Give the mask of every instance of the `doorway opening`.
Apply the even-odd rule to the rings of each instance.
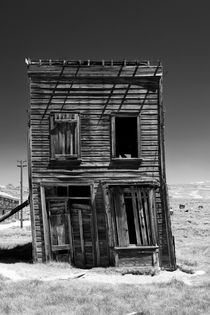
[[[62,261],[67,261],[78,267],[85,268],[93,267],[95,264],[95,260],[94,227],[92,206],[90,185],[64,185],[60,186],[46,186],[45,193],[47,212],[49,231],[49,237],[51,257],[53,260]]]

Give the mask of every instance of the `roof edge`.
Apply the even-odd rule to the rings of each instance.
[[[68,60],[62,59],[62,60],[42,59],[33,59],[33,60],[28,57],[24,59],[27,66],[34,65],[38,65],[43,66],[41,65],[53,66],[57,65],[74,66],[79,66],[77,65],[86,66],[94,66],[92,65],[99,66],[117,66],[121,65],[128,66],[135,66],[135,65],[148,67],[153,66],[153,67],[159,65],[160,68],[162,65],[161,61],[153,61],[152,63],[148,60],[141,60],[143,61],[135,60],[100,60],[102,61],[96,60]]]

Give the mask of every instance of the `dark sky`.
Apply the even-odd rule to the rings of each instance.
[[[36,58],[63,59],[115,59],[162,60],[165,71],[164,84],[164,101],[166,108],[166,155],[168,183],[180,183],[210,179],[210,104],[209,100],[210,80],[210,23],[208,1],[168,1],[162,0],[96,1],[63,0],[9,1],[1,1],[0,8],[0,104],[1,111],[0,118],[0,185],[11,183],[18,184],[19,178],[19,170],[16,166],[16,159],[26,159],[27,133],[27,116],[26,112],[29,99],[28,83],[26,73],[25,57]]]

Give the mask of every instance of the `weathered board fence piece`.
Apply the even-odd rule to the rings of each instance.
[[[165,172],[164,139],[164,112],[162,98],[162,65],[147,62],[121,61],[81,61],[35,60],[26,59],[30,86],[30,104],[28,112],[28,146],[29,176],[34,257],[34,261],[46,261],[50,260],[67,261],[76,266],[87,268],[95,266],[133,266],[144,267],[159,266],[170,269],[175,269],[175,252],[170,220]]]

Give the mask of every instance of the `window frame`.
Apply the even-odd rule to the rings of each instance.
[[[123,113],[113,113],[111,116],[111,159],[115,161],[131,161],[140,160],[141,158],[141,136],[140,131],[141,133],[140,119],[140,115],[137,113],[129,113],[125,112]],[[138,156],[136,157],[124,158],[116,157],[116,117],[123,117],[127,118],[132,117],[136,117],[137,121],[137,148]]]
[[[81,153],[80,142],[81,144],[80,137],[80,114],[77,112],[51,112],[50,115],[50,150],[51,160],[76,160],[80,159]],[[54,136],[52,132],[52,131],[55,126],[55,115],[57,114],[63,114],[76,115],[77,124],[75,130],[75,140],[77,149],[77,153],[75,154],[61,154],[55,153],[55,146],[53,136]],[[65,121],[64,119],[63,123],[68,123],[68,121]],[[71,120],[69,118],[69,122],[69,124]],[[62,120],[60,123],[62,124]]]

